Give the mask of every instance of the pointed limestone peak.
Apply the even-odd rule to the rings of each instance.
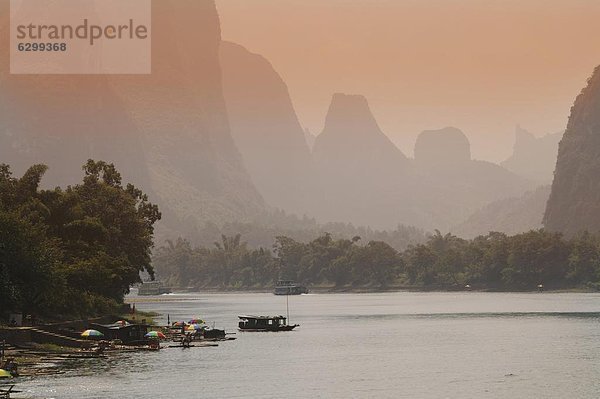
[[[383,134],[376,121],[372,113],[366,98],[361,95],[350,95],[339,93],[333,95],[326,119],[323,134],[342,134],[348,137],[363,136],[373,134]]]
[[[524,129],[517,123],[515,130],[515,143],[514,148],[516,149],[534,143],[536,139],[534,135],[525,129]]]
[[[339,163],[343,158],[356,165],[362,162],[372,162],[378,164],[392,164],[396,165],[405,163],[408,159],[383,132],[378,125],[372,113],[366,98],[361,95],[350,95],[338,93],[333,95],[322,133],[316,137],[313,153],[317,160],[329,164],[336,158]]]

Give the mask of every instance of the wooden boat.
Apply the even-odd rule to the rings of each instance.
[[[241,331],[262,332],[269,332],[290,331],[299,326],[295,324],[291,325],[287,325],[287,318],[283,316],[263,316],[242,315],[238,316],[240,320],[238,326]]]
[[[223,330],[212,328],[208,328],[204,330],[203,331],[203,338],[206,339],[223,339],[227,336],[225,330]]]

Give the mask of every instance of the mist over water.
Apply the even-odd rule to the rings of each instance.
[[[600,371],[600,294],[423,293],[343,294],[312,294],[289,298],[291,322],[301,324],[297,330],[287,333],[237,333],[237,315],[245,313],[286,314],[286,298],[266,294],[192,294],[163,296],[144,303],[136,302],[136,309],[161,312],[160,323],[165,323],[169,313],[171,321],[199,316],[235,334],[238,340],[220,343],[218,348],[165,349],[158,353],[123,354],[103,360],[90,360],[87,366],[80,365],[61,376],[20,383],[29,398],[141,398],[156,397],[303,398],[307,397],[462,398],[515,398],[522,397],[565,398],[594,398],[600,389],[598,378]]]

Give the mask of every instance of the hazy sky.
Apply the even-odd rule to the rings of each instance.
[[[382,129],[407,155],[412,156],[414,140],[420,131],[452,125],[462,129],[471,139],[474,158],[501,161],[511,153],[516,123],[538,136],[564,129],[572,102],[600,60],[600,0],[217,0],[222,23],[223,39],[236,42],[268,58],[287,83],[301,123],[315,133],[320,133],[332,93],[365,94]]]

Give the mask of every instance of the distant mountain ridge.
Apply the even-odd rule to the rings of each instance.
[[[546,184],[551,183],[556,163],[559,143],[563,135],[563,132],[548,134],[542,137],[536,137],[528,131],[517,126],[515,134],[515,141],[513,153],[510,157],[501,163],[501,166],[519,175],[535,181]]]
[[[449,230],[454,234],[463,238],[473,238],[480,235],[484,235],[490,232],[501,232],[512,235],[543,228],[542,222],[551,187],[548,185],[526,193],[519,197],[508,198],[495,201],[478,210],[462,223]]]
[[[8,53],[0,61],[0,161],[13,165],[17,175],[33,163],[45,162],[51,167],[45,183],[52,186],[72,184],[81,179],[81,166],[89,157],[114,162],[126,179],[148,192],[166,216],[158,228],[160,237],[195,234],[208,223],[222,226],[229,223],[253,222],[274,207],[293,213],[317,218],[320,223],[340,222],[391,230],[402,224],[429,230],[437,228],[445,230],[460,223],[489,202],[520,195],[534,184],[492,163],[471,159],[470,144],[466,135],[455,127],[423,132],[417,141],[414,160],[403,154],[380,128],[365,96],[334,93],[321,134],[315,137],[306,132],[298,119],[285,82],[266,59],[236,44],[222,41],[216,8],[213,0],[154,0],[153,74],[148,76],[20,76],[8,74]],[[7,33],[8,7],[0,2],[0,33]],[[188,43],[184,38],[194,38],[194,50],[171,43]],[[8,44],[1,42],[0,51],[8,51]]]
[[[533,183],[491,162],[471,159],[470,142],[464,133],[455,127],[448,127],[437,130],[423,131],[417,139],[415,150],[415,164],[419,183],[416,188],[415,196],[423,218],[419,225],[423,228],[447,230],[463,221],[476,211],[491,202],[520,195],[534,187]]]
[[[393,229],[397,224],[412,225],[429,230],[437,228],[447,229],[463,221],[474,212],[491,202],[520,195],[535,187],[534,183],[490,162],[472,160],[469,140],[463,132],[453,127],[422,132],[415,146],[415,159],[408,158],[396,147],[380,128],[364,95],[333,94],[322,132],[314,140],[311,158],[307,159],[308,150],[306,134],[301,128],[284,82],[267,60],[235,44],[222,43],[221,54],[225,79],[225,90],[234,138],[247,164],[253,179],[266,194],[267,202],[290,212],[308,215],[322,222],[346,222],[378,229]]]

